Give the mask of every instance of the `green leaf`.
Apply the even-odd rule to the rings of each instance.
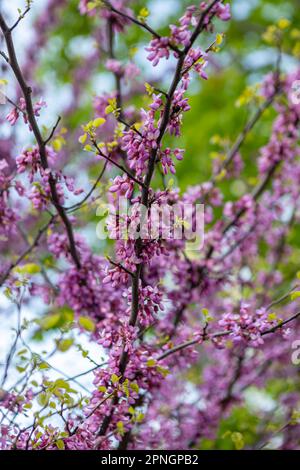
[[[130,387],[134,392],[139,393],[139,387],[137,383],[135,382],[134,382],[130,384]]]
[[[116,374],[112,374],[111,378],[111,382],[114,384],[115,384],[120,380],[120,376],[119,378]]]
[[[69,350],[72,345],[73,345],[74,341],[73,339],[66,339],[58,342],[58,350],[62,352],[65,352]]]
[[[240,450],[243,449],[245,444],[243,436],[240,432],[234,432],[231,434],[231,438],[235,446],[236,450]]]
[[[128,412],[132,415],[136,414],[135,413],[135,410],[132,406],[128,408]]]
[[[216,36],[216,43],[217,45],[221,45],[223,41],[223,34],[218,33]]]
[[[56,314],[50,315],[49,315],[45,317],[38,322],[42,329],[47,330],[48,330],[55,327],[59,322],[61,317],[59,313]]]
[[[162,377],[166,377],[170,372],[168,369],[160,366],[157,366],[157,371],[162,375],[164,376]]]
[[[146,364],[147,364],[148,367],[152,367],[156,365],[156,360],[152,359],[149,359]]]
[[[117,424],[117,429],[119,434],[124,435],[125,431],[123,422],[122,421],[118,421]]]
[[[48,403],[48,396],[45,392],[41,392],[43,393],[40,393],[37,399],[39,405],[43,407],[47,405]]]
[[[291,300],[293,301],[299,298],[300,296],[300,291],[295,291],[297,292],[293,292],[291,295]]]
[[[93,122],[93,126],[97,128],[104,124],[107,121],[103,118],[99,117],[100,118],[96,118]]]
[[[80,316],[78,320],[79,325],[86,330],[92,332],[94,332],[96,327],[95,324],[92,319],[91,319],[87,317]]]
[[[27,349],[23,349],[21,350],[16,354],[19,356],[21,356],[27,353],[29,351]]]
[[[79,140],[79,143],[84,144],[86,142],[87,138],[87,133],[86,133],[82,135],[81,135],[78,140]]]
[[[123,390],[124,391],[127,398],[129,398],[130,395],[128,385],[129,385],[129,381],[130,380],[126,379],[123,384],[122,386]]]
[[[147,92],[148,95],[151,96],[152,96],[155,90],[150,84],[146,82],[145,84],[145,88]]]
[[[110,105],[108,105],[105,109],[105,113],[108,114],[112,113],[114,110],[112,106]]]
[[[28,263],[21,266],[16,267],[15,270],[17,273],[22,274],[31,274],[31,275],[39,273],[41,270],[39,266],[37,264],[33,263]]]
[[[60,439],[56,441],[56,445],[59,450],[64,450],[65,448],[64,441]]]
[[[25,409],[31,409],[32,407],[32,403],[27,403],[22,407]]]
[[[140,11],[138,15],[138,20],[143,23],[144,23],[147,18],[149,15],[149,10],[145,7],[143,7]]]
[[[5,297],[6,297],[10,300],[12,297],[12,291],[8,286],[4,291],[4,293]]]
[[[288,19],[284,18],[280,18],[277,23],[278,27],[283,30],[289,27],[291,23],[290,22]]]
[[[41,362],[38,366],[40,370],[46,370],[50,368],[50,366],[45,362]]]
[[[137,414],[136,418],[136,422],[139,423],[140,423],[144,420],[145,416],[144,414],[140,412],[140,413]]]

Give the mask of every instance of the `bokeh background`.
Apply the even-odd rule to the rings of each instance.
[[[248,87],[259,85],[266,74],[274,69],[277,56],[276,49],[262,38],[268,26],[283,17],[290,20],[295,31],[300,27],[300,0],[231,0],[233,20],[218,26],[227,33],[221,51],[209,65],[209,81],[194,80],[190,89],[191,110],[184,119],[183,135],[178,145],[187,149],[185,158],[177,167],[175,182],[179,181],[182,191],[188,186],[206,181],[210,177],[214,160],[237,136],[257,104],[254,99],[248,99],[252,92]],[[93,111],[93,100],[102,93],[114,90],[113,76],[104,69],[105,55],[101,50],[94,26],[95,19],[78,14],[78,0],[58,1],[52,11],[47,10],[47,0],[34,0],[30,14],[20,24],[14,35],[18,55],[34,90],[35,96],[45,99],[48,106],[42,114],[40,122],[49,127],[55,122],[58,114],[63,118],[63,126],[68,129],[67,139],[68,143],[63,152],[65,171],[70,174],[74,173],[78,159],[84,158],[78,144],[79,127],[91,118]],[[145,81],[160,83],[162,87],[167,87],[173,72],[173,60],[163,63],[154,69],[146,60],[145,48],[149,40],[149,36],[138,28],[130,26],[128,32],[116,45],[116,55],[119,60],[126,57],[129,50],[133,61],[141,68],[141,74],[134,79],[135,94],[128,96],[128,101],[143,107],[142,93]],[[244,170],[242,179],[224,183],[223,189],[230,199],[237,199],[256,183],[256,160],[258,149],[267,142],[274,114],[272,110],[268,110],[260,122],[248,137],[243,147]],[[272,412],[276,395],[285,384],[276,383],[264,392],[252,391],[247,400],[249,407],[238,410],[220,432],[220,437],[229,427],[239,429],[246,420],[251,434],[251,419],[256,426],[256,406]],[[163,35],[169,24],[175,21],[190,1],[180,0],[152,0],[147,2],[150,13],[149,23]],[[17,313],[4,294],[0,294],[0,363],[4,364],[7,352],[14,338],[17,319]],[[13,130],[5,120],[10,105],[0,105],[0,159],[7,153],[6,143],[13,141],[14,145],[9,151],[16,154],[28,140],[28,133],[20,121]],[[80,351],[75,347],[64,353],[56,353],[48,360],[52,367],[48,376],[59,376],[62,371],[70,376],[87,370],[87,364]],[[58,334],[55,330],[43,331],[37,326],[27,334],[27,340],[38,354],[50,353]],[[282,57],[282,70],[287,72],[299,65],[300,51],[300,36],[296,33],[286,37],[286,47]],[[298,268],[300,227],[295,225],[290,235],[290,242],[294,247],[293,258],[286,258],[281,268],[288,283]],[[88,213],[82,230],[96,250],[104,252],[110,248],[96,239],[97,211]],[[47,312],[46,306],[37,299],[23,309],[23,317],[30,320],[38,315],[42,318]],[[2,0],[1,5],[12,22],[17,16],[17,8],[23,8],[25,2],[16,0]],[[99,166],[91,164],[87,166],[87,172],[76,176],[85,188],[98,176]],[[92,368],[94,360],[99,362],[99,347],[89,343],[87,337],[82,333],[80,340],[82,347],[89,351]],[[7,95],[13,99],[18,93],[14,79],[8,75]],[[83,387],[90,387],[92,374],[77,379]],[[220,438],[216,445],[220,448],[233,446],[232,441]],[[14,384],[17,380],[12,368],[6,386]],[[0,76],[7,76],[6,64],[2,59]],[[135,0],[134,9],[138,12],[145,2]]]

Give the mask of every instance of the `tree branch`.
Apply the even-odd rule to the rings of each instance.
[[[33,90],[26,83],[18,62],[12,37],[12,30],[8,26],[5,21],[2,14],[0,12],[0,28],[2,31],[6,43],[9,59],[9,63],[11,67],[23,93],[26,105],[26,111],[28,116],[28,120],[30,124],[38,146],[41,160],[41,164],[44,169],[48,169],[49,168],[47,159],[46,144],[43,139],[35,117],[31,95]],[[65,212],[64,208],[60,205],[59,198],[57,193],[56,184],[54,176],[50,172],[49,179],[49,183],[52,201],[59,215],[65,226],[69,242],[70,253],[77,268],[81,268],[80,258],[76,248],[72,226]]]
[[[133,181],[137,184],[142,187],[145,187],[145,184],[141,181],[140,181],[130,172],[123,166],[121,165],[117,162],[112,159],[108,156],[103,153],[95,140],[92,140],[93,145],[94,145],[98,152],[98,155],[101,156],[109,162],[114,165],[122,171]]]
[[[142,22],[135,18],[119,10],[118,10],[111,5],[109,1],[103,0],[103,2],[106,6],[109,9],[116,14],[128,20],[137,25],[151,34],[157,39],[161,39],[161,35],[159,34],[149,26],[146,22]],[[169,47],[174,51],[178,53],[182,52],[177,48],[177,47],[170,43],[169,42]]]
[[[202,13],[197,26],[191,38],[190,44],[182,51],[178,55],[178,59],[175,74],[168,93],[164,110],[159,129],[159,136],[157,140],[157,148],[152,150],[141,195],[141,204],[148,208],[149,200],[149,194],[151,181],[154,173],[157,154],[168,125],[170,116],[173,97],[176,90],[182,78],[181,74],[185,58],[189,52],[197,38],[204,28],[205,17],[211,10],[218,0],[214,0]],[[143,267],[142,263],[136,264],[136,273],[132,280],[132,290],[131,313],[129,325],[135,326],[138,317],[139,303],[139,282]],[[106,415],[102,423],[99,434],[104,436],[110,424],[114,412],[114,408],[118,401],[118,397],[114,397],[110,413]],[[126,369],[129,357],[128,352],[124,350],[121,356],[119,367],[122,376]],[[137,257],[141,254],[143,246],[140,237],[136,243],[136,247]],[[104,3],[110,5],[107,1]],[[116,9],[115,13],[119,13]]]
[[[188,347],[193,346],[197,344],[201,344],[201,340],[195,339],[196,340],[191,340],[180,344],[165,352],[159,356],[158,355],[157,361],[160,361],[175,353],[184,349]],[[300,311],[286,320],[265,331],[261,333],[261,337],[275,332],[282,327],[287,324],[295,320],[300,317]],[[210,335],[206,335],[202,340],[205,341],[210,340],[214,338],[220,337],[227,336],[233,332],[231,331],[222,331]]]

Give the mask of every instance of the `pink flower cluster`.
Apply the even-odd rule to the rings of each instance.
[[[261,334],[276,325],[277,322],[268,320],[268,312],[263,308],[257,310],[253,312],[251,306],[243,303],[238,313],[225,313],[217,323],[229,333],[229,338],[231,339],[236,343],[241,343],[250,344],[251,346],[258,347],[264,342]]]
[[[146,50],[149,53],[147,57],[154,67],[157,66],[162,58],[169,59],[171,52],[172,46],[180,50],[180,48],[189,49],[191,44],[192,32],[191,27],[195,27],[198,22],[198,16],[199,9],[195,6],[190,6],[179,20],[180,26],[174,25],[170,25],[170,37],[155,37],[150,43]],[[211,25],[211,17],[216,16],[223,21],[227,21],[231,18],[230,7],[229,3],[225,5],[220,1],[210,9],[210,11],[204,19],[204,25]],[[203,56],[199,48],[190,51],[186,60],[188,64],[192,58],[193,63],[197,62],[199,58]],[[198,64],[195,68],[202,78],[206,79],[206,75],[203,71],[204,65]],[[199,11],[204,10],[210,5],[206,2],[201,2]],[[178,57],[178,51],[176,49],[173,56]]]
[[[173,154],[177,160],[182,160],[184,151],[183,149],[174,149],[173,152],[170,148],[166,148],[165,150],[160,153],[160,157],[163,170],[163,173],[166,175],[170,170],[170,173],[175,174],[176,170],[173,161],[171,157],[172,155]]]
[[[25,100],[22,96],[19,101],[18,107],[13,108],[13,110],[8,114],[6,118],[8,121],[12,126],[16,124],[16,123],[19,118],[19,114],[22,113],[23,119],[25,124],[28,124],[28,118],[26,110],[26,104]],[[41,99],[39,101],[35,103],[33,107],[34,115],[38,117],[40,116],[40,112],[42,108],[47,106],[46,102]],[[30,124],[29,126],[30,130],[32,130]]]
[[[140,307],[139,316],[139,321],[143,327],[147,327],[155,320],[158,313],[164,311],[163,298],[163,292],[158,287],[146,286],[140,288],[139,293],[139,309]],[[128,312],[129,314],[131,306],[132,300],[132,296],[129,290],[128,297],[128,302],[130,307]]]
[[[120,196],[124,196],[129,199],[131,198],[133,192],[134,184],[132,180],[128,175],[124,175],[122,176],[118,176],[113,180],[113,184],[112,185],[109,189],[109,191],[113,193],[117,193]]]
[[[16,159],[17,169],[18,173],[24,173],[25,171],[29,171],[29,179],[32,183],[35,174],[39,172],[42,177],[45,176],[47,181],[47,179],[49,172],[48,170],[44,170],[42,166],[41,161],[39,150],[37,146],[36,146],[31,149],[26,150],[21,153]],[[47,146],[46,151],[49,164],[52,165],[55,163],[57,157],[56,153],[51,146]]]

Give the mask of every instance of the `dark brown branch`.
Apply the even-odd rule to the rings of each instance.
[[[109,1],[103,0],[103,2],[106,6],[109,9],[113,12],[126,19],[137,25],[143,29],[144,29],[154,36],[155,38],[160,39],[161,39],[161,35],[151,28],[146,22],[142,22],[135,18],[119,10],[118,10],[111,5]],[[180,51],[177,47],[170,43],[169,42],[169,47],[174,51],[178,53],[180,53]]]
[[[197,344],[201,344],[201,340],[197,339],[189,341],[180,344],[169,350],[160,355],[156,360],[159,361],[164,359],[171,355],[188,347],[193,346]],[[261,337],[275,332],[279,329],[300,317],[300,311],[286,320],[279,323],[273,327],[261,333]],[[209,334],[202,340],[205,341],[218,337],[227,336],[233,332],[229,330],[229,331],[218,332],[214,334],[210,335]]]
[[[240,377],[242,372],[243,365],[244,359],[245,358],[244,354],[240,354],[242,355],[238,355],[235,369],[233,375],[227,388],[227,389],[226,393],[224,397],[221,401],[221,405],[223,409],[226,408],[226,407],[231,400],[233,396],[233,390],[236,383]]]
[[[114,266],[121,269],[125,272],[132,277],[134,276],[134,273],[129,270],[126,268],[120,263],[118,263],[114,261],[108,256],[107,257],[108,261]]]
[[[131,179],[137,184],[142,187],[144,187],[145,186],[143,182],[138,180],[137,178],[123,166],[121,165],[117,162],[112,159],[108,156],[103,153],[95,140],[92,140],[92,142],[94,146],[97,150],[98,151],[98,155],[101,156],[109,162],[114,165],[122,171]]]
[[[167,97],[165,106],[159,130],[159,136],[157,140],[157,148],[152,151],[150,158],[142,191],[141,200],[142,205],[148,208],[150,186],[154,172],[157,154],[166,131],[171,114],[172,102],[174,94],[182,78],[182,70],[185,58],[197,38],[203,30],[205,26],[205,20],[206,16],[211,10],[218,0],[214,0],[202,13],[196,28],[192,35],[190,43],[183,51],[179,51],[176,69]],[[138,318],[139,302],[139,283],[141,274],[143,270],[143,263],[137,264],[135,275],[132,280],[132,290],[131,313],[129,324],[134,327]],[[118,397],[114,397],[110,413],[106,415],[102,423],[99,434],[104,436],[111,421],[114,411],[114,407],[118,401]],[[129,357],[128,352],[124,350],[121,357],[119,368],[122,376],[126,369]],[[141,254],[143,246],[140,237],[136,243],[136,247],[137,257]],[[120,12],[112,7],[111,10],[120,15]],[[105,1],[105,4],[111,7],[109,3]]]
[[[267,330],[260,334],[263,336],[274,332],[293,321],[299,318],[300,316],[300,312],[298,312],[286,320],[283,321],[279,323],[273,327],[268,330]]]
[[[2,51],[0,51],[0,54],[5,60],[9,65],[9,59],[6,54]]]
[[[191,340],[180,344],[166,351],[157,358],[158,361],[162,360],[173,354],[182,350],[186,348],[200,343],[198,339],[196,340]]]
[[[12,37],[11,27],[9,28],[0,12],[0,28],[2,31],[6,43],[9,59],[9,63],[18,82],[22,91],[25,100],[28,119],[35,137],[38,146],[43,169],[47,169],[49,168],[47,159],[46,144],[43,139],[35,117],[31,95],[33,90],[26,83],[18,62]],[[64,208],[60,205],[59,198],[57,193],[56,184],[54,176],[50,172],[49,179],[49,183],[52,202],[65,226],[69,242],[69,247],[72,258],[77,268],[81,267],[80,259],[76,247],[72,226],[65,212]]]
[[[26,15],[30,10],[30,6],[28,6],[26,10],[22,13],[20,15],[18,19],[10,29],[11,32],[17,27],[20,22]]]

